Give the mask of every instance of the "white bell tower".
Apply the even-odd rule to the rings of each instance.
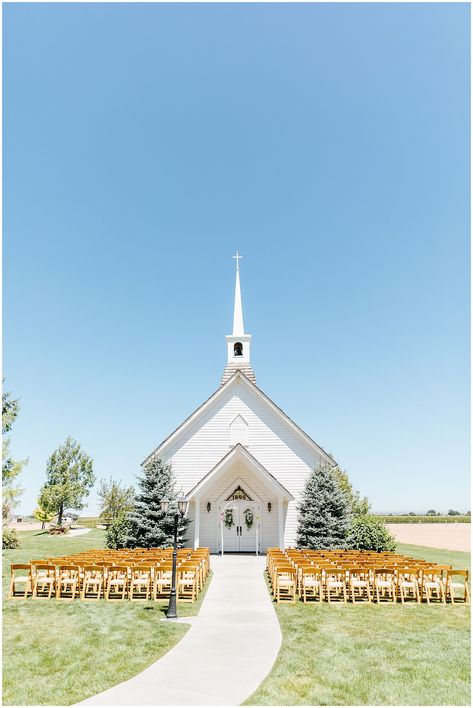
[[[242,305],[240,282],[240,276],[239,261],[242,257],[238,251],[232,258],[236,259],[236,274],[234,308],[233,325],[233,330],[232,334],[226,336],[227,350],[227,364],[222,381],[222,385],[237,370],[241,370],[251,381],[255,382],[255,378],[250,363],[250,352],[251,334],[245,334],[244,327]]]

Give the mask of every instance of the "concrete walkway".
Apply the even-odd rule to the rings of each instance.
[[[265,557],[227,555],[223,557],[211,556],[211,567],[214,574],[199,614],[192,622],[190,629],[179,643],[162,658],[133,678],[79,704],[100,706],[113,705],[239,705],[254,691],[269,672],[277,656],[281,642],[280,627],[263,576]]]

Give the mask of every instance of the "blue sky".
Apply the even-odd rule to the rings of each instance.
[[[235,248],[242,252],[241,276],[246,330],[253,334],[252,361],[259,386],[349,471],[354,484],[380,510],[469,509],[469,6],[465,4],[300,5],[4,4],[4,369],[6,388],[21,398],[21,413],[11,435],[13,453],[30,461],[22,476],[22,512],[32,512],[50,453],[70,434],[94,457],[96,474],[133,483],[143,457],[217,388],[226,360],[225,335],[231,332]],[[92,493],[89,512],[97,509]]]

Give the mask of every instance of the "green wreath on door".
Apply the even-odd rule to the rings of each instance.
[[[251,529],[254,523],[254,517],[252,509],[248,508],[243,512],[244,514],[244,519],[247,530]]]

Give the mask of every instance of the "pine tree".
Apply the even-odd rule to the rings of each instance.
[[[157,458],[144,469],[143,476],[139,481],[139,492],[135,498],[134,509],[128,517],[128,532],[126,540],[126,547],[161,548],[170,547],[173,543],[174,515],[177,511],[176,495],[171,465]],[[178,528],[178,546],[182,547],[187,540],[184,535],[190,523],[190,519],[180,517]],[[161,501],[165,496],[170,500],[170,506],[167,515],[161,510]]]
[[[301,548],[316,549],[332,549],[345,547],[350,524],[350,504],[346,494],[342,489],[331,467],[326,464],[320,464],[312,471],[305,488],[299,508],[299,513],[297,537],[297,546]]]

